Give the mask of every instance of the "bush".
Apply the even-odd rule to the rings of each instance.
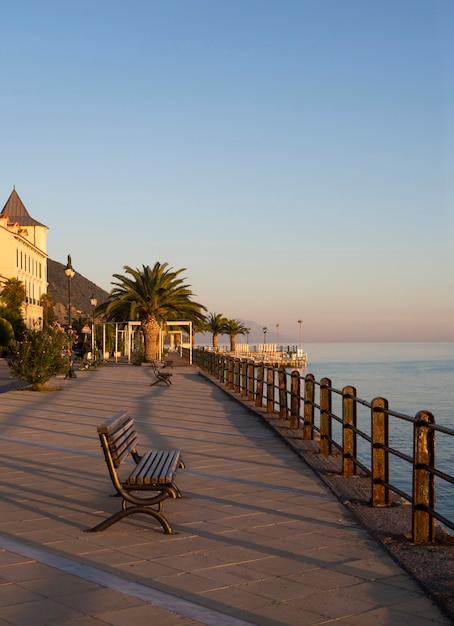
[[[11,325],[13,329],[16,341],[21,341],[25,334],[26,330],[26,326],[21,314],[11,310],[4,306],[0,306],[0,317],[6,319]]]
[[[0,317],[0,354],[8,352],[13,343],[15,338],[14,333],[13,327],[9,321],[5,319]]]
[[[23,341],[18,344],[18,348],[15,354],[9,361],[13,375],[20,380],[28,382],[34,390],[41,390],[52,377],[65,373],[69,370],[70,362],[70,354],[67,334],[59,325],[55,324],[43,330],[27,330]]]

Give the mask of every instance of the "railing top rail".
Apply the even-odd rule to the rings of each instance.
[[[451,429],[447,427],[442,426],[438,424],[428,424],[428,427],[433,430],[450,436],[454,436],[454,429]]]

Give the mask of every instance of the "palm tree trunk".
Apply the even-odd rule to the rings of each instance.
[[[160,327],[155,317],[153,315],[142,320],[141,326],[144,338],[144,355],[145,361],[149,362],[159,358],[159,343]]]

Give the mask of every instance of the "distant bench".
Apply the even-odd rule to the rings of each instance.
[[[89,532],[102,531],[127,516],[138,513],[145,513],[157,519],[161,524],[166,534],[172,534],[172,529],[169,523],[162,513],[162,501],[169,497],[174,498],[181,497],[181,493],[174,482],[174,475],[179,467],[185,467],[179,450],[148,450],[143,455],[139,455],[136,447],[138,440],[133,418],[129,416],[128,412],[120,412],[99,426],[97,430],[110,476],[117,493],[122,499],[122,509],[94,527]],[[121,479],[117,471],[121,464],[129,455],[133,458],[135,465],[133,470],[125,480]],[[158,504],[157,510],[151,507]]]
[[[168,386],[172,384],[171,378],[173,373],[168,372],[164,372],[159,369],[157,361],[151,361],[151,366],[156,379],[150,386],[153,386],[158,383],[162,382]]]

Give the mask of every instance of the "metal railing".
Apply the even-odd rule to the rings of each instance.
[[[450,438],[454,436],[454,430],[437,425],[432,412],[420,411],[413,417],[391,410],[385,397],[378,397],[369,402],[358,397],[355,387],[347,386],[342,389],[333,388],[330,378],[323,378],[317,382],[311,373],[303,375],[298,371],[289,371],[275,363],[255,361],[198,349],[193,352],[193,363],[207,372],[230,390],[250,402],[258,409],[270,414],[278,414],[280,419],[287,420],[289,429],[301,429],[303,439],[317,441],[319,455],[341,454],[343,476],[356,476],[359,471],[370,478],[370,504],[376,508],[391,505],[390,491],[412,504],[412,539],[414,543],[432,542],[435,538],[435,519],[454,531],[454,522],[443,515],[436,508],[435,477],[447,485],[454,485],[454,477],[436,468],[435,464],[436,434],[442,433]],[[411,472],[411,488],[409,494],[393,482],[390,475],[391,459],[398,459],[409,467]],[[407,424],[412,430],[411,453],[405,452],[390,444],[392,434],[398,427],[396,422]],[[369,411],[370,419],[367,426],[358,427],[358,409]],[[357,452],[360,444],[366,447],[368,453],[362,456]],[[369,464],[363,459],[366,455],[370,460]],[[454,439],[450,439],[450,445],[454,444]],[[335,402],[337,409],[332,409]]]

